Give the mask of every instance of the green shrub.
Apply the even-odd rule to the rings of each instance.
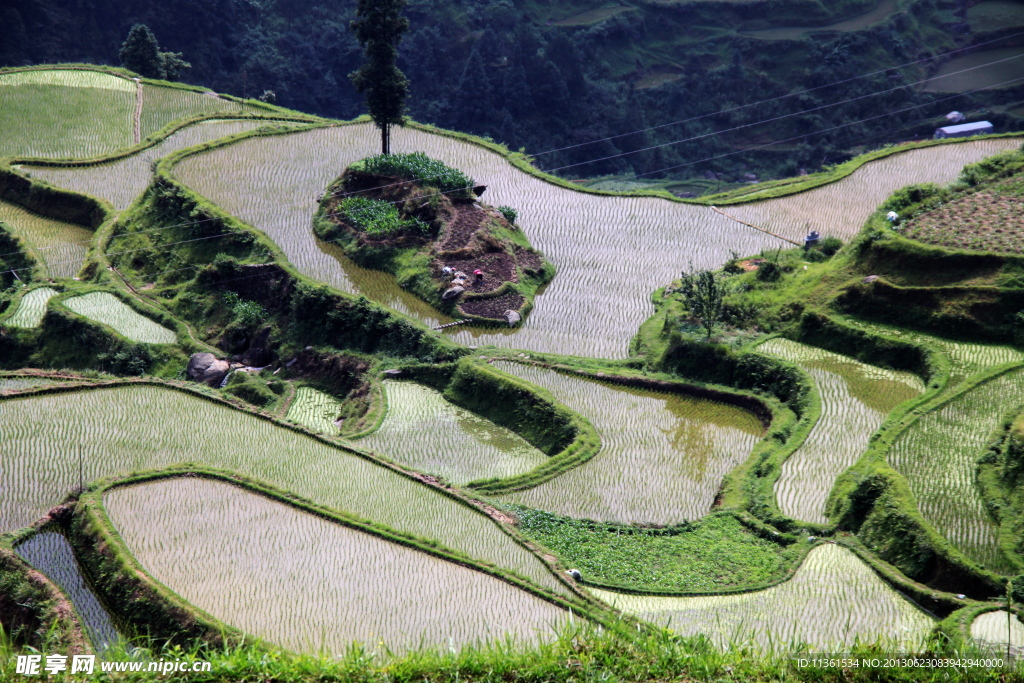
[[[827,236],[820,240],[817,249],[827,257],[830,257],[836,254],[843,245],[842,239],[834,236]]]
[[[913,206],[921,203],[942,193],[942,188],[933,183],[923,183],[906,186],[896,191],[883,203],[881,209],[886,212],[890,211],[901,212]]]
[[[405,231],[411,231],[425,233],[429,230],[429,225],[417,218],[402,219],[398,210],[393,204],[385,201],[360,197],[351,197],[342,201],[340,211],[344,219],[355,228],[364,231],[368,236],[381,238],[392,236]]]
[[[515,223],[518,215],[516,210],[514,208],[507,206],[503,205],[498,207],[499,212],[501,212],[505,219],[511,223]]]
[[[225,391],[258,407],[265,407],[277,401],[277,395],[271,391],[263,381],[245,372],[236,371],[232,373]]]
[[[446,193],[461,190],[471,190],[475,183],[472,178],[421,152],[406,154],[378,155],[361,160],[354,167],[368,172],[398,177],[402,179],[426,183]]]
[[[235,317],[242,326],[251,328],[267,318],[268,314],[266,310],[261,305],[256,302],[243,299],[236,293],[232,291],[226,291],[223,295],[224,304],[231,309]]]
[[[758,281],[765,282],[775,282],[779,280],[782,274],[782,269],[776,262],[767,260],[759,264],[755,277]]]

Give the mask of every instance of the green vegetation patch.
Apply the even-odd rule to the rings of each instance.
[[[73,549],[65,536],[57,531],[42,531],[15,545],[15,552],[35,568],[42,572],[61,589],[74,606],[75,612],[81,621],[87,636],[95,649],[101,651],[118,642],[120,637],[111,616],[90,587],[75,557]]]
[[[713,514],[695,523],[660,529],[655,529],[596,523],[517,506],[511,506],[525,535],[539,542],[559,557],[564,565],[579,569],[585,583],[641,590],[693,593],[766,586],[783,578],[806,550],[806,544],[792,543],[792,538],[756,533],[731,514]]]
[[[78,314],[111,327],[123,336],[137,342],[160,344],[172,344],[178,340],[175,332],[142,315],[126,304],[114,295],[107,292],[94,292],[87,294],[63,300],[63,305]]]
[[[355,640],[372,652],[401,652],[426,645],[458,646],[473,642],[486,633],[507,635],[529,642],[569,615],[554,605],[497,578],[317,516],[218,480],[174,478],[107,490],[102,501],[111,521],[134,557],[156,579],[205,612],[248,633],[296,652],[341,652]]]
[[[406,219],[401,218],[398,209],[390,202],[362,197],[351,197],[343,200],[340,204],[340,212],[342,217],[355,227],[363,231],[368,235],[375,238],[391,237],[401,232],[410,231],[426,233],[429,229],[428,225],[415,217]]]
[[[371,156],[350,166],[350,169],[388,176],[393,176],[409,181],[415,181],[437,189],[445,193],[457,193],[461,190],[464,194],[473,188],[474,182],[468,175],[438,160],[429,157],[423,152]]]
[[[46,312],[48,300],[60,293],[58,291],[48,287],[42,287],[30,291],[22,297],[14,314],[4,321],[4,325],[11,327],[30,328],[35,328],[40,325]]]
[[[681,635],[704,634],[720,646],[752,640],[763,648],[772,644],[803,642],[820,651],[840,651],[860,640],[889,639],[897,648],[920,648],[935,623],[931,618],[885,583],[850,550],[834,544],[826,544],[813,549],[791,580],[762,591],[731,595],[696,597],[661,597],[623,594],[599,589],[590,589],[594,595],[623,611],[671,629]]]
[[[390,459],[459,485],[478,480],[503,478],[524,474],[548,461],[548,457],[515,433],[448,401],[438,392],[415,382],[383,382],[389,409],[379,429],[359,442]]]
[[[989,184],[970,193],[938,204],[935,208],[911,219],[899,227],[903,236],[926,243],[952,248],[1008,254],[1024,254],[1024,174],[993,184]],[[1017,153],[1021,167],[1024,168],[1024,154]]]
[[[63,158],[90,158],[134,144],[132,116],[135,108],[135,86],[130,81],[102,74],[94,74],[104,82],[121,82],[127,84],[128,89],[119,89],[43,84],[8,85],[0,87],[0,157],[9,156]],[[18,74],[33,74],[32,78],[40,78],[41,71],[18,72]],[[96,72],[72,72],[83,77]],[[17,74],[4,74],[9,77]]]

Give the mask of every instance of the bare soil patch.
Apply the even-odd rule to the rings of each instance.
[[[458,309],[465,314],[500,320],[504,318],[504,311],[511,310],[518,311],[525,303],[525,298],[516,292],[509,292],[500,296],[491,298],[466,300],[459,304]]]

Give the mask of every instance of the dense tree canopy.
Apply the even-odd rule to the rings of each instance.
[[[351,29],[364,49],[366,62],[349,76],[357,91],[363,95],[371,117],[381,132],[383,155],[390,154],[390,126],[403,125],[405,121],[405,103],[409,90],[409,81],[397,66],[397,45],[409,28],[409,22],[401,13],[406,4],[406,0],[360,0],[356,13],[356,19],[351,22]]]
[[[189,63],[183,60],[181,53],[169,52],[161,52],[155,35],[145,24],[135,24],[131,29],[119,52],[119,57],[124,67],[146,78],[175,80],[179,78],[183,70],[192,67]]]

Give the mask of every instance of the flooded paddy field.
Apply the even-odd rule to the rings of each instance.
[[[803,367],[813,379],[821,400],[821,416],[803,444],[783,463],[780,477],[774,488],[780,510],[794,519],[819,523],[828,523],[824,513],[825,502],[837,477],[857,460],[867,447],[870,438],[892,409],[924,391],[923,381],[910,373],[890,371],[862,363],[853,359],[785,339],[774,339],[757,347],[758,351],[779,357]]]
[[[552,370],[500,361],[493,366],[550,391],[556,399],[587,418],[599,432],[602,450],[591,460],[533,488],[499,497],[499,499],[572,517],[618,522],[669,525],[700,518],[708,513],[725,475],[748,457],[764,428],[754,415],[733,406],[677,394],[638,389],[559,373]]]
[[[379,653],[435,646],[455,647],[508,636],[528,644],[540,637],[551,639],[553,627],[569,617],[563,610],[498,578],[324,519],[221,481],[191,478],[162,480],[112,489],[104,495],[104,508],[134,557],[158,581],[213,616],[252,635],[299,653],[342,652],[354,640]]]

